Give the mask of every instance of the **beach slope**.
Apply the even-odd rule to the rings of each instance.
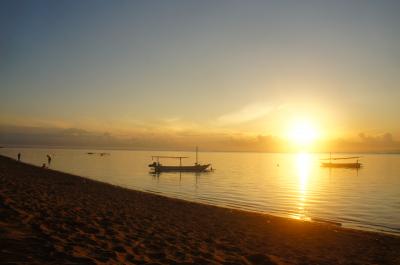
[[[20,163],[8,158],[0,156],[0,261],[4,264],[400,264],[400,237],[341,228],[327,224],[306,222],[260,214],[222,208],[183,201],[126,189],[68,174]]]

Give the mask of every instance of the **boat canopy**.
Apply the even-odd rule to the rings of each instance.
[[[358,159],[362,157],[358,156],[354,156],[352,157],[343,157],[327,158],[323,158],[319,160],[337,160],[352,159]]]
[[[177,159],[190,158],[188,157],[174,156],[152,156],[152,160],[155,159],[164,158]]]

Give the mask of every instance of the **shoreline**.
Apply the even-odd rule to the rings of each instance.
[[[114,184],[110,182],[103,182],[86,176],[76,175],[77,174],[50,168],[47,170],[52,170],[56,172],[78,176],[89,180],[98,181],[102,183],[106,183],[111,185],[129,190],[140,192],[148,193],[158,195],[163,197],[172,198],[185,201],[190,202],[207,205],[229,209],[260,214],[292,219],[307,222],[328,223],[335,224],[341,227],[346,229],[350,229],[359,230],[367,232],[380,233],[389,235],[400,236],[400,232],[397,230],[389,226],[376,225],[372,223],[368,224],[360,222],[343,222],[337,219],[333,219],[316,216],[308,216],[304,219],[300,219],[292,217],[289,213],[277,211],[273,212],[266,210],[253,209],[244,207],[234,206],[227,205],[222,202],[210,202],[206,200],[197,200],[188,198],[181,196],[176,196],[160,191],[156,191],[144,189],[133,187],[129,187],[122,185]],[[40,166],[35,164],[24,161],[21,161],[21,163],[40,168]],[[11,158],[9,159],[15,160],[15,158],[8,156],[0,154],[0,157]],[[97,151],[105,151],[100,149]],[[135,150],[138,151],[143,151],[141,150]]]
[[[10,263],[15,262],[34,264],[143,264],[147,263],[160,264],[400,264],[400,237],[382,232],[374,232],[340,227],[324,223],[303,221],[268,214],[228,208],[168,197],[159,194],[129,189],[50,169],[44,169],[28,164],[20,163],[8,157],[0,156],[0,250],[0,259]]]

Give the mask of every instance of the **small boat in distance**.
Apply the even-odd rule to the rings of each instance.
[[[92,155],[100,155],[101,156],[110,155],[110,153],[103,152],[99,153],[101,152],[88,152],[85,154]]]
[[[199,164],[198,161],[198,149],[196,146],[196,161],[194,165],[190,166],[183,166],[182,163],[182,159],[187,158],[189,157],[173,156],[152,156],[152,160],[157,160],[152,163],[148,165],[150,167],[154,169],[154,172],[158,173],[163,172],[203,172],[207,170],[207,168],[211,166],[211,164]],[[160,162],[160,158],[173,159],[179,159],[179,165],[162,165]]]
[[[330,158],[320,159],[321,160],[329,160],[329,162],[323,162],[321,163],[321,167],[334,168],[352,168],[357,169],[361,168],[361,164],[358,159],[362,157],[355,156],[351,157],[338,157],[332,158],[331,154],[330,153]],[[356,162],[332,162],[332,160],[346,160],[348,159],[357,159]]]

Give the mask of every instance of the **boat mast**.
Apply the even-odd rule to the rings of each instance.
[[[196,164],[198,164],[198,146],[196,146]]]

